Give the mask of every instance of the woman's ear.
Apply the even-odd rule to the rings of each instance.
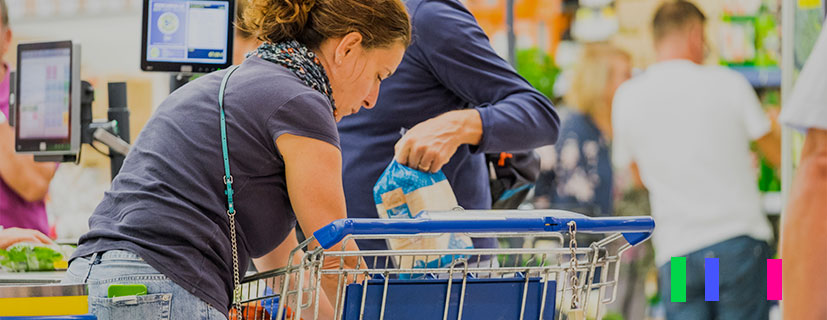
[[[336,48],[335,55],[335,63],[339,64],[343,63],[343,60],[349,58],[353,53],[358,52],[361,48],[363,37],[359,32],[350,32],[342,38]]]

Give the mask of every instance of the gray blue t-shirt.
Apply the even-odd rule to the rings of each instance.
[[[89,221],[90,231],[80,238],[80,245],[74,257],[116,249],[132,251],[176,283],[223,312],[228,310],[233,282],[232,256],[225,191],[218,103],[219,86],[226,70],[204,76],[177,90],[162,103],[141,132],[116,179]],[[324,95],[308,87],[288,69],[255,56],[245,61],[229,80],[225,94],[225,104],[230,162],[234,183],[240,269],[245,271],[250,257],[259,257],[271,251],[282,242],[295,225],[296,219],[289,200],[285,180],[284,163],[274,140],[286,133],[313,138],[339,146],[339,137],[329,101]]]

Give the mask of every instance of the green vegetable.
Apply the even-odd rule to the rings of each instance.
[[[74,248],[69,246],[45,245],[26,243],[18,243],[5,250],[0,250],[0,269],[13,272],[36,271],[48,271],[55,270],[55,263],[69,257]]]

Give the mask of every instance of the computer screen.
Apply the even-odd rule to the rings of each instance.
[[[209,72],[229,66],[232,61],[232,22],[234,15],[234,1],[230,0],[144,0],[142,69],[146,71],[201,72]]]
[[[79,128],[79,84],[78,65],[79,47],[74,46],[70,41],[23,44],[18,46],[15,112],[16,151],[23,153],[60,154],[72,153],[79,148],[79,140],[76,132]]]

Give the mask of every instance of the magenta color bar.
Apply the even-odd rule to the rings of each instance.
[[[767,300],[782,300],[782,259],[767,259]]]

